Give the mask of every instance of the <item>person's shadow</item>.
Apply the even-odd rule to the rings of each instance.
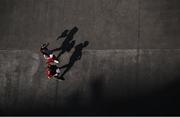
[[[63,78],[63,77],[72,67],[76,61],[81,59],[82,53],[83,48],[87,46],[89,43],[88,41],[83,42],[85,43],[81,43],[75,46],[75,49],[72,55],[71,56],[68,64],[64,65],[61,67],[59,67],[61,68],[59,69],[66,68],[59,78]]]
[[[57,59],[58,58],[64,53],[67,51],[68,52],[73,48],[75,44],[75,40],[73,40],[73,38],[74,34],[79,30],[77,29],[79,28],[75,27],[73,28],[69,31],[70,30],[64,30],[64,32],[61,32],[63,33],[59,36],[58,36],[57,40],[58,40],[65,37],[65,39],[59,48],[54,49],[53,51],[59,51],[61,52],[57,55]]]

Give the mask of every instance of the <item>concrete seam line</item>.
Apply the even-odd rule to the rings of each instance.
[[[97,49],[87,49],[82,51],[122,51],[126,50],[124,51],[129,50],[138,50],[136,49],[101,49],[103,50],[99,49],[95,50]],[[27,51],[35,53],[37,53],[37,52],[30,50],[21,50],[17,49],[13,50],[9,50],[1,49],[0,52],[3,51],[10,51],[8,52],[12,51],[10,52],[17,51],[18,52],[23,51]],[[139,49],[142,50],[178,50],[179,52],[180,49],[166,49],[162,48],[164,49]]]

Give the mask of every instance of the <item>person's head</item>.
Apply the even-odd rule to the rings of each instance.
[[[45,43],[41,45],[41,50],[45,49],[49,44],[48,42]]]

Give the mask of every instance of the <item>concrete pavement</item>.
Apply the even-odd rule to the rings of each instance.
[[[1,67],[0,92],[0,110],[2,115],[33,115],[37,114],[44,115],[52,114],[57,115],[175,115],[179,114],[179,82],[179,45],[180,43],[179,38],[180,18],[179,11],[180,0],[84,0],[1,0],[0,3],[0,63]],[[65,76],[66,80],[62,83],[55,80],[48,80],[44,73],[45,64],[39,50],[40,45],[45,42],[50,42],[50,48],[58,47],[63,40],[55,41],[64,29],[70,29],[76,25],[79,29],[74,38],[77,44],[85,41],[89,41],[89,45],[83,51],[82,59],[76,63],[72,68]],[[60,65],[67,63],[72,52],[64,54]]]

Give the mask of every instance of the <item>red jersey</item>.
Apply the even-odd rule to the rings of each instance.
[[[59,63],[59,62],[54,55],[51,55],[44,58],[47,59],[47,63],[49,64],[55,62],[55,63]]]
[[[50,57],[47,58],[47,63],[49,64],[53,62],[55,61],[53,60],[55,60],[53,56],[52,58]]]
[[[51,71],[49,68],[46,68],[46,76],[47,74],[48,78],[52,78],[56,73]]]
[[[59,68],[55,65],[52,65],[48,64],[50,65],[46,68],[45,72],[46,70],[46,76],[47,74],[48,78],[51,78],[59,73],[60,73],[60,72]]]

